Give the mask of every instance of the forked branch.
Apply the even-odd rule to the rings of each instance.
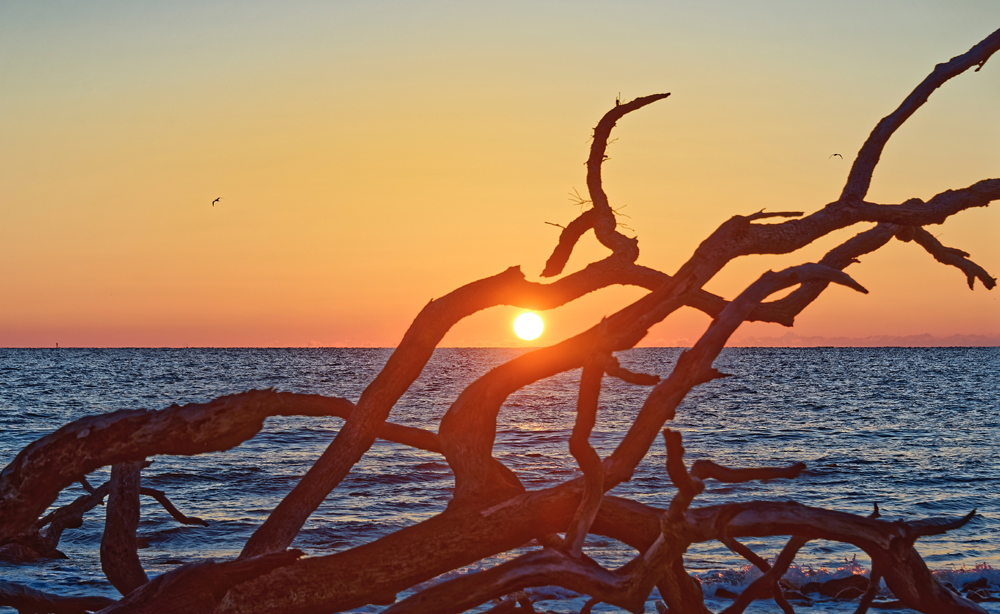
[[[969,288],[973,290],[975,280],[978,279],[988,291],[996,286],[996,278],[992,277],[985,269],[968,259],[970,254],[958,249],[946,247],[938,241],[936,237],[921,227],[906,226],[896,232],[896,237],[902,241],[907,242],[912,240],[922,247],[939,262],[958,268],[966,275]]]
[[[753,600],[769,596],[780,590],[777,583],[787,571],[798,551],[809,540],[797,536],[791,538],[779,555],[771,569],[744,589],[732,605],[723,610],[721,614],[741,614]]]
[[[626,114],[668,97],[669,93],[641,97],[624,104],[619,104],[605,114],[595,127],[587,164],[587,185],[593,207],[579,216],[564,229],[560,236],[556,247],[546,264],[541,277],[551,277],[559,275],[563,270],[577,242],[587,230],[593,229],[599,241],[620,260],[631,263],[638,258],[637,240],[626,237],[617,231],[618,224],[602,184],[602,166],[605,159],[611,131],[619,120]]]

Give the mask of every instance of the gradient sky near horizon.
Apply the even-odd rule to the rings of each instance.
[[[606,191],[640,241],[640,262],[672,274],[708,234],[729,216],[761,210],[816,210],[838,196],[852,158],[876,122],[890,111],[939,63],[964,52],[1000,26],[1000,2],[982,1],[542,2],[8,2],[0,0],[0,347],[103,346],[393,346],[426,301],[517,264],[535,281],[560,231],[579,211],[567,194],[585,190],[584,167],[591,128],[616,100],[669,91],[673,95],[620,121],[604,173]],[[963,273],[940,264],[916,245],[895,241],[848,270],[871,294],[833,287],[799,317],[794,332],[804,336],[1000,334],[1000,290],[968,289]],[[897,203],[1000,176],[1000,58],[969,72],[944,85],[890,142],[875,174],[869,201]],[[994,275],[1000,274],[1000,205],[961,213],[942,226],[928,227],[945,245],[963,249]],[[642,290],[616,287],[545,314],[547,330],[537,343],[548,344],[579,332],[643,294]],[[765,271],[812,260],[864,227],[835,233],[793,256],[743,258],[729,265],[707,288],[730,298]],[[442,345],[520,345],[509,325],[520,310],[494,307],[455,326]],[[708,317],[685,309],[652,330],[643,345],[688,345],[705,329]],[[570,262],[573,271],[606,253],[589,234]],[[744,324],[739,336],[781,336],[789,330],[770,324]]]

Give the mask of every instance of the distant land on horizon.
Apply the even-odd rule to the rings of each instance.
[[[726,347],[996,347],[1000,346],[1000,335],[981,335],[959,334],[942,337],[937,337],[926,333],[917,335],[896,336],[890,335],[882,335],[863,337],[841,337],[801,336],[791,331],[778,337],[744,337],[731,340]]]

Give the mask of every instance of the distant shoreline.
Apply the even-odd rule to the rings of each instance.
[[[945,337],[938,337],[928,334],[901,336],[878,335],[861,338],[855,337],[836,337],[802,336],[792,333],[788,333],[780,337],[769,338],[755,337],[747,337],[734,339],[726,346],[731,347],[902,347],[1000,347],[1000,335],[952,335]]]

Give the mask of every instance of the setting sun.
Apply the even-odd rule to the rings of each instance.
[[[515,319],[513,326],[515,334],[520,338],[524,340],[533,340],[538,338],[544,330],[544,324],[541,318],[537,314],[530,312],[524,312]]]

